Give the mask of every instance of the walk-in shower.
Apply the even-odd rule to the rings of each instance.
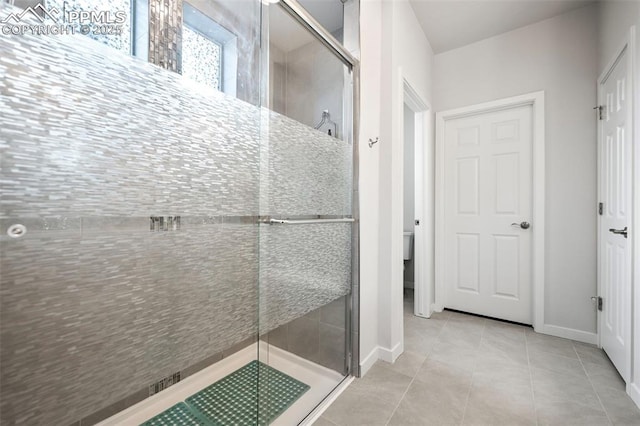
[[[116,0],[105,2],[82,0],[15,1],[0,4],[0,420],[2,425],[211,425],[300,424],[354,371],[357,358],[357,151],[356,146],[357,62],[342,44],[344,3],[336,0],[340,14],[328,28],[295,0]],[[334,131],[313,128],[328,110]]]

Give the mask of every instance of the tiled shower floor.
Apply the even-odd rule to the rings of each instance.
[[[141,424],[242,367],[257,358],[257,344],[253,344],[230,357],[226,358],[159,393],[119,413],[100,423],[99,426],[136,426]],[[290,407],[271,424],[278,426],[287,426],[296,425],[310,413],[324,397],[333,391],[342,382],[343,377],[336,372],[310,362],[288,352],[261,342],[260,347],[260,361],[310,386],[310,389],[306,392]]]

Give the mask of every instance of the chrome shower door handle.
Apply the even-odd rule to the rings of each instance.
[[[609,232],[614,233],[612,234],[623,235],[625,239],[626,238],[627,238],[628,233],[627,228],[629,228],[625,226],[624,229],[620,230],[619,230],[612,228],[609,229]]]
[[[521,228],[522,229],[527,229],[531,226],[529,222],[524,221],[520,223],[512,223],[511,226],[517,226]]]

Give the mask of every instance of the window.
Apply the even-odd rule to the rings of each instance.
[[[206,37],[197,31],[192,29],[185,23],[182,34],[182,75],[198,82],[215,88],[221,91],[221,67],[222,49],[221,45]]]
[[[182,73],[185,77],[235,96],[236,92],[237,52],[237,37],[213,19],[188,3],[184,1],[183,9],[182,56]]]
[[[183,6],[182,46],[182,76],[235,96],[237,80],[237,37],[210,17],[184,1]],[[112,16],[118,11],[125,11],[129,19],[122,25],[122,34],[100,34],[99,23],[85,23],[93,30],[87,35],[93,39],[127,54],[132,54],[144,60],[148,60],[149,38],[149,14],[149,0],[111,0],[98,2],[94,0],[46,0],[45,6],[63,11],[108,12]],[[76,24],[79,31],[80,23]],[[135,23],[131,20],[135,16]]]
[[[87,35],[93,39],[125,53],[131,54],[131,33],[132,29],[131,20],[131,0],[113,0],[97,2],[94,0],[46,0],[45,5],[48,8],[56,8],[61,12],[65,11],[108,12],[112,15],[117,11],[125,11],[129,19],[122,24],[122,32],[119,34],[101,34],[98,23],[87,22],[86,24],[92,29]],[[62,13],[62,19],[65,19],[66,13]],[[79,30],[80,22],[75,25]]]

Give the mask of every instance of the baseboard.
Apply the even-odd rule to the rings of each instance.
[[[366,374],[379,358],[379,348],[377,345],[360,363],[360,376],[362,377]]]
[[[444,306],[443,305],[435,304],[435,303],[431,305],[431,311],[434,312],[439,312],[437,313],[443,312],[444,308]]]
[[[394,363],[397,358],[402,354],[403,350],[403,346],[402,342],[400,342],[391,349],[380,347],[378,348],[379,354],[379,359],[385,361],[389,363]]]
[[[590,344],[597,345],[598,341],[596,333],[587,332],[579,330],[552,325],[544,324],[541,330],[535,330],[543,334],[569,339],[581,342]]]
[[[633,383],[631,383],[626,386],[626,391],[627,393],[637,406],[640,408],[640,389],[637,384]]]

